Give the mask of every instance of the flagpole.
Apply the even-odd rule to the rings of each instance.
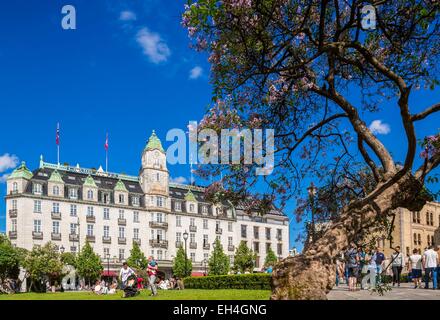
[[[106,171],[108,174],[108,150],[106,150]]]
[[[60,125],[58,121],[57,126],[57,136],[56,140],[57,144],[57,158],[58,168],[60,165]]]

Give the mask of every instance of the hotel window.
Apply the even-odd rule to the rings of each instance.
[[[221,228],[221,225],[219,221],[216,221],[216,231],[220,231],[221,230],[220,226]]]
[[[163,216],[163,214],[161,213],[157,213],[156,216],[156,222],[161,223],[164,221]]]
[[[89,206],[88,208],[87,206],[87,216],[93,216],[94,214],[94,208]]]
[[[208,229],[208,219],[203,219],[203,229]]]
[[[36,194],[42,194],[42,185],[38,183],[34,183],[33,186],[33,193]]]
[[[208,206],[204,205],[202,207],[202,213],[206,215],[208,212]]]
[[[15,200],[12,200],[12,210],[17,210],[17,200],[13,199]]]
[[[180,213],[181,209],[181,202],[179,201],[175,201],[174,203],[174,207],[175,211],[179,211]]]
[[[70,206],[70,216],[75,217],[77,216],[77,206],[72,204]]]
[[[120,261],[124,260],[125,254],[125,250],[123,249],[119,249],[119,259]]]
[[[241,236],[242,238],[246,238],[247,236],[247,226],[245,225],[241,225]]]
[[[72,199],[77,199],[78,197],[77,189],[75,188],[70,188],[69,191],[69,198]]]
[[[418,234],[417,238],[418,236],[418,245],[421,245],[421,234]]]
[[[209,235],[205,234],[203,236],[203,246],[205,246],[209,244],[208,240],[208,236]]]
[[[193,252],[190,253],[191,260],[193,263],[196,262],[195,253]]]
[[[156,237],[158,241],[162,241],[163,239],[163,232],[164,231],[160,230],[155,231],[157,232]]]
[[[87,235],[89,236],[93,236],[93,230],[94,232],[93,228],[93,224],[87,224]]]
[[[277,240],[281,241],[282,239],[282,230],[281,229],[277,229]]]
[[[34,203],[34,212],[37,213],[41,213],[41,201],[39,200],[35,200]]]
[[[139,206],[140,202],[139,197],[135,196],[133,196],[132,199],[132,205],[137,206]]]
[[[157,253],[157,260],[162,260],[163,258],[163,251],[162,250],[158,250]]]
[[[190,226],[195,226],[195,218],[190,218]]]
[[[110,194],[108,193],[102,193],[102,199],[103,203],[108,204],[110,203]]]
[[[135,211],[133,213],[133,222],[138,223],[139,221],[139,212]]]
[[[190,243],[195,243],[195,233],[190,233]]]
[[[161,197],[156,197],[156,206],[159,207],[163,207],[163,198]]]
[[[119,228],[119,238],[123,238],[121,239],[125,238],[125,228],[121,226]]]
[[[122,204],[125,202],[125,198],[123,194],[120,194],[119,197],[119,203]]]
[[[264,229],[266,230],[266,240],[271,240],[271,229],[269,228]]]
[[[194,204],[190,204],[189,206],[189,210],[190,212],[194,212],[195,211],[195,207]]]
[[[34,232],[39,233],[41,232],[41,220],[34,220]]]
[[[271,249],[271,244],[270,243],[266,243],[266,254],[273,249]]]
[[[233,230],[233,226],[232,222],[228,222],[228,232],[232,232]]]
[[[259,242],[254,242],[254,252],[259,253]]]
[[[278,243],[277,246],[277,253],[280,257],[281,256],[283,251],[282,250],[282,243]]]
[[[70,223],[70,234],[75,235],[77,234],[77,224],[73,223]]]
[[[12,232],[16,232],[17,230],[17,219],[11,219],[11,230]]]
[[[59,196],[60,192],[60,190],[59,186],[53,186],[53,195],[58,196]]]
[[[104,208],[103,211],[103,219],[106,220],[110,220],[110,209],[108,208]]]
[[[177,227],[181,227],[181,216],[176,216],[176,225]]]
[[[87,195],[87,199],[89,200],[93,200],[94,197],[93,192],[92,190],[88,190]]]
[[[232,237],[228,237],[228,246],[233,246],[233,238]]]
[[[433,214],[434,213],[430,212],[430,225],[433,226],[434,224]]]
[[[53,221],[52,226],[52,232],[55,234],[59,234],[60,232],[60,226],[59,221]]]
[[[71,254],[72,253],[76,253],[77,249],[77,247],[75,246],[71,246],[70,249]]]
[[[110,233],[109,232],[109,226],[103,226],[103,233],[104,237],[108,238]]]
[[[216,241],[217,239],[220,243],[221,241],[221,237],[222,236],[218,235],[216,237]]]
[[[59,203],[53,203],[53,207],[52,211],[53,210],[52,212],[54,213],[58,213],[60,212]]]
[[[254,226],[253,229],[254,233],[254,237],[255,239],[259,239],[259,227]]]
[[[416,247],[417,243],[417,234],[415,233],[414,232],[413,237],[414,244]]]
[[[182,240],[182,233],[180,232],[176,232],[176,242],[181,242]]]
[[[110,249],[108,248],[104,248],[103,250],[104,256],[102,257],[106,258],[110,256]]]
[[[14,182],[12,187],[12,191],[13,193],[17,193],[18,191],[18,183],[16,182]]]
[[[134,228],[133,231],[133,238],[135,239],[139,239],[139,230],[138,228]]]
[[[124,210],[119,210],[119,219],[124,219],[124,212],[125,214]]]

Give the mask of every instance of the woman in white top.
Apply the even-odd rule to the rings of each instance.
[[[422,272],[422,257],[418,249],[414,249],[412,254],[409,258],[408,265],[415,287],[413,288],[417,288],[421,286]]]

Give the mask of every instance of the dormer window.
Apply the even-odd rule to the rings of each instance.
[[[123,204],[125,202],[125,198],[123,194],[120,194],[119,197],[119,203]]]
[[[139,206],[140,203],[138,202],[140,201],[138,196],[133,196],[132,199],[132,205],[137,206]]]
[[[203,205],[202,208],[202,212],[203,214],[207,214],[208,212],[208,207],[205,205]]]
[[[72,199],[77,199],[78,197],[77,189],[75,188],[70,188],[69,191],[69,198]]]
[[[89,200],[93,200],[94,198],[93,190],[88,190],[87,195],[87,199]]]
[[[189,210],[190,212],[194,212],[195,208],[194,204],[190,204],[189,206]]]
[[[18,191],[18,183],[16,182],[14,182],[12,186],[12,191],[13,193],[17,193]]]
[[[110,195],[107,193],[103,193],[103,201],[105,204],[109,204],[110,202]]]
[[[175,211],[181,211],[181,203],[180,201],[176,201],[174,207],[175,207]]]
[[[33,193],[36,194],[42,194],[42,185],[38,183],[34,183],[33,186]]]
[[[59,186],[53,186],[53,195],[55,196],[59,196],[60,192],[60,190]]]

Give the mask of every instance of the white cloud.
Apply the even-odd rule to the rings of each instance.
[[[0,175],[0,183],[5,183],[7,179],[10,175],[11,174],[2,174],[4,175]]]
[[[165,62],[171,54],[170,50],[166,43],[162,40],[161,36],[157,33],[149,31],[148,28],[143,28],[136,34],[136,40],[143,50],[143,52],[149,59],[153,63],[157,64],[161,62]]]
[[[124,21],[132,21],[137,19],[136,15],[133,11],[125,10],[127,11],[123,11],[120,13],[119,20]]]
[[[187,183],[187,179],[185,177],[181,176],[175,178],[171,178],[171,181],[172,183],[183,184]]]
[[[369,127],[373,134],[381,134],[385,135],[389,133],[390,133],[391,130],[389,125],[385,123],[384,123],[380,120],[373,120]]]
[[[203,73],[203,69],[199,66],[198,66],[194,67],[194,68],[190,70],[190,73],[189,78],[191,79],[195,79],[199,78],[202,74]]]
[[[6,153],[5,155],[0,156],[0,173],[4,172],[7,170],[15,168],[18,164],[19,160],[17,156]]]

